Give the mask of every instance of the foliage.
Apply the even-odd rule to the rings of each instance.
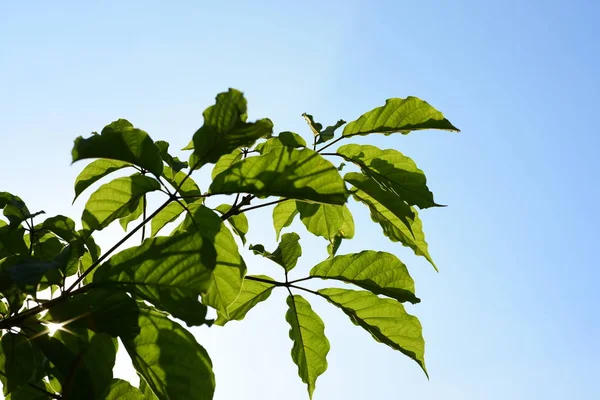
[[[255,307],[268,299],[273,290],[285,289],[292,359],[312,399],[317,379],[326,369],[330,343],[325,334],[325,324],[310,305],[309,296],[325,299],[379,341],[415,360],[425,372],[423,333],[418,319],[405,311],[402,302],[420,303],[406,265],[393,254],[369,250],[338,256],[341,241],[353,238],[356,224],[347,203],[352,199],[365,206],[388,238],[409,248],[432,263],[417,210],[439,206],[426,184],[425,175],[411,159],[394,149],[383,150],[370,145],[346,144],[329,153],[324,151],[333,145],[357,135],[403,133],[426,129],[458,130],[428,103],[416,98],[392,99],[348,124],[341,119],[325,129],[310,114],[303,114],[312,133],[311,146],[298,134],[286,131],[275,135],[270,119],[247,122],[246,100],[241,92],[232,89],[217,96],[216,103],[204,111],[204,123],[184,150],[191,150],[188,162],[169,154],[169,143],[155,140],[123,118],[111,123],[98,134],[76,139],[72,152],[73,161],[92,159],[75,180],[75,200],[95,183],[117,171],[126,174],[99,186],[88,198],[79,224],[62,214],[39,221],[44,211],[31,211],[19,196],[0,191],[0,204],[4,217],[0,222],[0,375],[5,397],[12,399],[212,399],[216,385],[209,356],[184,325],[226,325],[229,321],[241,320]],[[249,275],[240,251],[251,231],[245,213],[273,205],[273,222],[279,245],[270,251],[260,244],[248,245],[248,250],[281,266],[282,281],[263,275]],[[288,272],[301,264],[302,249],[298,232],[280,232],[292,224],[297,215],[310,234],[324,238],[329,257],[316,265],[305,278],[289,281]],[[119,341],[123,345],[140,377],[139,389],[113,376],[112,370]],[[112,248],[102,253],[93,235],[119,220],[126,233]],[[309,279],[343,282],[361,290],[341,289],[337,287],[312,290],[301,284]],[[212,182],[203,192],[191,176],[194,171],[212,167]],[[116,252],[127,240],[141,231],[142,244]],[[214,209],[205,204],[205,198],[218,196],[225,201]],[[148,199],[164,198],[157,208],[150,211]],[[350,171],[342,175],[335,161],[347,163]],[[216,322],[206,318],[209,306],[217,312]],[[165,234],[165,225],[175,222],[177,226]]]

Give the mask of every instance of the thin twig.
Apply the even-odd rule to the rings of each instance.
[[[261,208],[280,203],[290,199],[284,198],[282,199],[281,199],[262,204],[250,207],[243,209],[237,210],[239,211],[235,213],[237,214],[240,214],[245,212],[248,211],[256,209]]]
[[[146,220],[147,215],[146,214],[147,210],[147,206],[146,195],[144,194],[142,199],[143,203],[143,220]],[[145,238],[146,229],[146,225],[144,223],[142,227],[141,241],[143,242]]]
[[[294,280],[289,282],[289,284],[292,284],[308,280],[315,278],[316,277],[311,276],[307,276],[309,277],[306,277],[299,279]]]
[[[286,286],[285,282],[281,282],[269,280],[253,276],[245,276],[245,278],[243,279],[251,280],[264,283],[271,284],[274,286],[276,286],[281,287]]]
[[[334,140],[328,144],[322,147],[318,150],[317,149],[317,153],[320,153],[327,148],[333,145],[346,137],[342,136]]]

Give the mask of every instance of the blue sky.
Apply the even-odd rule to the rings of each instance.
[[[423,302],[409,309],[423,321],[429,381],[412,361],[373,340],[327,304],[315,300],[314,307],[323,317],[332,346],[328,370],[318,381],[314,399],[571,399],[599,399],[600,324],[597,255],[599,218],[595,203],[600,166],[598,130],[594,122],[600,105],[600,61],[598,51],[600,2],[588,1],[397,1],[213,2],[105,1],[5,2],[0,5],[0,189],[20,195],[32,208],[79,217],[84,201],[71,205],[73,180],[84,164],[70,166],[71,141],[122,117],[180,149],[202,122],[202,112],[219,92],[234,87],[246,92],[251,118],[272,117],[277,129],[309,134],[300,114],[307,111],[325,123],[354,118],[393,97],[420,96],[442,111],[463,132],[459,134],[432,131],[364,138],[360,141],[399,150],[412,157],[426,174],[438,201],[449,207],[422,212],[428,242],[440,274],[397,244],[387,242],[362,208],[353,207],[359,234],[340,249],[340,253],[372,248],[396,253],[408,264]],[[306,391],[291,360],[283,292],[276,294],[238,323],[194,331],[213,358],[217,379],[216,399],[306,399]],[[298,277],[325,256],[323,242],[307,238],[303,226],[293,226],[303,237],[304,254]],[[269,211],[251,214],[252,242],[274,245]],[[276,275],[278,270],[244,253],[251,270]],[[101,233],[103,248],[117,241],[120,227]],[[132,373],[123,363],[116,373],[127,378]]]

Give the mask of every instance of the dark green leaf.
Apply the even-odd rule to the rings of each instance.
[[[257,139],[270,136],[272,132],[273,124],[269,119],[262,119],[252,123],[246,122],[247,116],[247,110],[246,101],[242,93],[234,89],[228,91],[217,96],[215,105],[211,106],[204,111],[204,124],[193,136],[194,153],[190,159],[191,168],[196,169],[207,163],[216,163],[222,155],[228,154],[239,147],[251,147]]]
[[[275,148],[266,155],[249,157],[232,165],[229,169],[222,172],[215,177],[208,191],[215,194],[232,194],[242,192],[253,194],[259,197],[278,196],[324,203],[339,204],[345,204],[347,197],[347,190],[336,168],[327,160],[315,152],[308,149],[299,149],[283,148]]]
[[[106,126],[102,131],[100,135],[93,135],[85,140],[80,136],[75,141],[72,153],[72,158],[73,162],[84,159],[97,158],[102,158],[128,162],[134,164],[151,172],[156,176],[160,176],[163,169],[163,162],[158,148],[147,133],[139,129],[133,127],[131,123],[123,119],[119,119]]]
[[[180,216],[184,209],[178,202],[172,202],[164,208],[152,219],[151,224],[151,236],[155,236],[163,227],[169,223],[174,221]]]
[[[426,184],[426,178],[422,170],[417,167],[413,160],[392,149],[382,150],[374,146],[350,144],[339,148],[337,152],[346,159],[355,163],[362,169],[365,174],[389,190],[394,192],[410,205],[415,205],[422,209],[439,205],[434,201],[433,196]]]
[[[422,336],[422,328],[418,319],[406,312],[402,304],[395,300],[381,298],[367,291],[358,291],[332,288],[319,290],[318,293],[325,297],[329,302],[335,305],[348,315],[353,323],[368,331],[376,341],[383,343],[415,360],[427,375],[424,360],[424,340]]]
[[[13,255],[27,255],[29,250],[24,239],[25,229],[20,225],[13,226],[5,225],[0,227],[0,259]]]
[[[273,210],[273,223],[275,228],[277,241],[278,240],[280,233],[283,228],[291,225],[294,219],[298,212],[296,205],[296,201],[292,200],[289,200],[278,203]]]
[[[53,261],[57,264],[59,270],[62,271],[63,276],[71,276],[75,274],[79,271],[80,260],[87,252],[85,247],[81,241],[73,241],[73,242],[64,247],[62,251],[55,257]]]
[[[107,175],[123,168],[132,166],[132,164],[126,162],[106,159],[100,159],[92,162],[85,167],[77,177],[75,181],[75,197],[73,203],[83,191],[94,183]]]
[[[228,317],[220,313],[215,323],[216,325],[223,326],[228,322],[232,320],[242,320],[251,309],[259,303],[266,300],[270,295],[275,286],[269,283],[252,280],[248,276],[244,279],[241,291],[238,297],[228,308],[229,317]],[[253,277],[273,281],[273,279],[267,276],[262,275],[252,276]]]
[[[196,198],[184,198],[187,197],[200,196],[201,192],[198,186],[194,180],[190,177],[185,178],[188,175],[181,171],[176,172],[169,167],[165,166],[163,173],[163,176],[168,183],[175,188],[179,188],[178,191],[179,195],[184,197],[183,201],[187,203],[193,202],[197,200]]]
[[[133,340],[123,340],[125,347],[131,358],[135,368],[151,388],[159,400],[190,399],[207,400],[212,399],[215,387],[215,382],[210,358],[204,348],[198,344],[192,334],[162,313],[143,306],[140,316],[139,323],[142,332]]]
[[[84,228],[88,230],[101,230],[106,227],[115,220],[126,216],[135,212],[137,208],[139,198],[146,193],[160,189],[160,184],[155,179],[137,174],[131,176],[118,178],[108,183],[101,186],[97,191],[92,194],[85,207],[82,217]]]
[[[310,272],[310,276],[326,279],[334,279],[357,285],[374,293],[391,297],[401,302],[407,301],[414,304],[420,301],[415,295],[414,281],[410,276],[406,267],[397,257],[390,253],[367,250],[359,253],[344,255],[340,255],[324,261],[315,266]]]
[[[159,150],[160,155],[162,159],[166,162],[168,166],[176,172],[188,167],[188,163],[180,160],[176,157],[172,157],[168,152],[169,147],[169,143],[165,141],[156,141],[155,143]]]
[[[333,126],[329,126],[320,132],[319,137],[317,141],[317,144],[325,143],[326,142],[332,139],[333,139],[335,131],[347,122],[343,120],[338,120]]]
[[[8,276],[9,281],[17,285],[18,288],[25,293],[34,294],[38,291],[38,285],[44,276],[49,284],[60,284],[61,275],[58,271],[58,264],[55,262],[45,261],[34,258],[23,256],[12,256],[4,259],[0,260],[0,270],[4,279]]]
[[[405,134],[415,130],[438,129],[454,131],[460,131],[455,127],[438,111],[426,102],[415,97],[410,96],[406,98],[396,98],[388,99],[385,105],[374,109],[364,114],[356,120],[349,123],[345,126],[342,136],[347,137],[358,135],[364,135],[372,133],[379,133],[390,134],[395,132],[399,132]]]
[[[327,367],[326,357],[330,349],[330,344],[324,333],[324,325],[322,320],[312,309],[309,303],[302,297],[297,295],[287,297],[288,310],[286,314],[286,319],[291,327],[289,334],[294,343],[291,353],[293,361],[298,367],[298,372],[303,382],[308,385],[308,392],[311,399],[314,391],[317,378],[326,371]]]
[[[47,383],[43,381],[38,381],[36,382],[31,382],[25,385],[18,387],[7,396],[4,398],[7,400],[51,400],[57,397],[48,394],[43,393],[39,388],[48,392],[54,394],[52,387]],[[32,387],[35,386],[39,389]]]
[[[129,382],[119,379],[113,379],[107,389],[103,397],[104,399],[109,400],[145,400],[146,398],[142,392],[137,388],[133,387]]]
[[[26,384],[34,376],[36,365],[36,361],[33,349],[29,341],[25,336],[8,332],[3,334],[0,343],[0,378],[2,383],[5,396],[10,393],[18,387]]]
[[[142,216],[146,202],[145,195],[142,195],[136,199],[137,204],[134,211],[130,214],[124,217],[119,219],[119,221],[124,231],[127,231],[128,226],[131,222],[135,221]]]
[[[298,258],[302,255],[302,249],[299,242],[300,237],[295,233],[287,233],[282,235],[281,240],[276,250],[272,252],[269,252],[265,250],[263,245],[258,245],[250,246],[250,248],[253,252],[271,260],[280,265],[288,272],[296,266]]]
[[[226,220],[232,226],[233,230],[240,238],[243,244],[245,244],[246,240],[245,236],[248,232],[248,221],[246,215],[242,213],[243,214],[239,214],[233,215]],[[223,215],[231,210],[232,206],[227,204],[222,204],[214,209]]]
[[[124,292],[115,290],[111,291],[103,288],[94,288],[88,292],[75,295],[51,308],[45,319],[52,323],[65,324],[65,329],[86,328],[99,333],[105,333],[111,336],[127,339],[132,339],[139,334],[140,329],[138,324],[139,308],[135,301]]]

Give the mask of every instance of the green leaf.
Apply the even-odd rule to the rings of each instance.
[[[4,398],[7,400],[51,400],[57,397],[44,393],[40,390],[33,387],[28,384],[17,388]],[[50,393],[54,393],[52,387],[47,383],[43,381],[38,381],[36,382],[30,382],[38,388],[42,389]]]
[[[363,173],[388,189],[396,193],[410,205],[417,205],[420,209],[439,206],[433,199],[433,195],[427,186],[425,174],[416,165],[413,160],[392,149],[382,150],[374,146],[350,144],[339,148],[336,152],[346,159],[355,163],[362,169]]]
[[[0,343],[0,375],[0,380],[2,383],[5,397],[18,387],[26,384],[34,376],[36,365],[35,355],[32,347],[28,340],[25,336],[8,332],[3,334]]]
[[[106,126],[102,131],[100,135],[93,135],[86,139],[80,136],[75,140],[72,152],[72,158],[73,162],[84,159],[97,158],[102,158],[128,162],[134,164],[151,172],[156,176],[160,176],[163,169],[163,162],[158,148],[147,133],[139,129],[133,127],[131,123],[123,119],[119,119]]]
[[[119,221],[124,231],[126,232],[129,224],[134,221],[135,221],[142,216],[145,206],[146,202],[145,195],[141,195],[143,196],[138,197],[136,201],[137,201],[137,205],[132,213],[124,217],[119,219]]]
[[[65,329],[86,328],[98,333],[105,333],[113,337],[120,337],[126,339],[132,339],[139,334],[140,329],[138,324],[139,310],[137,303],[123,291],[111,290],[100,288],[93,288],[88,292],[75,295],[52,307],[44,319],[57,324],[65,324]]]
[[[391,212],[410,230],[412,221],[414,217],[414,213],[411,207],[405,202],[395,193],[381,186],[378,182],[367,176],[360,173],[347,173],[344,177],[345,181],[353,185],[358,191],[353,193],[358,198],[365,198],[368,196]]]
[[[63,276],[71,276],[75,274],[79,271],[80,260],[87,252],[85,247],[81,241],[73,241],[73,242],[64,247],[62,251],[55,257],[53,261],[57,264],[58,268],[62,272]]]
[[[169,319],[167,315],[141,305],[139,321],[141,332],[134,340],[123,340],[124,345],[132,360],[133,365],[160,400],[187,399],[212,399],[215,387],[214,375],[212,369],[212,363],[205,349],[197,343],[192,334],[175,322]]]
[[[24,256],[12,256],[4,259],[0,260],[0,271],[2,271],[2,279],[14,283],[23,292],[31,294],[35,294],[38,290],[38,286],[43,277],[46,277],[47,281],[52,284],[60,284],[61,275],[58,272],[58,264],[54,262],[40,260],[35,258]]]
[[[152,219],[151,224],[151,236],[155,236],[163,227],[169,223],[174,221],[180,216],[184,209],[178,202],[172,202],[164,208]]]
[[[275,285],[264,282],[257,281],[247,278],[257,278],[272,281],[274,280],[268,276],[260,275],[248,276],[244,279],[241,291],[237,298],[228,308],[228,312],[229,316],[219,314],[215,324],[223,327],[227,322],[234,320],[240,320],[244,319],[247,313],[259,303],[266,300],[270,295]]]
[[[75,197],[73,203],[81,193],[91,185],[105,176],[115,171],[132,166],[132,164],[126,162],[106,159],[99,159],[92,162],[85,167],[77,177],[75,181]]]
[[[347,199],[347,190],[336,168],[327,160],[312,150],[306,149],[276,148],[264,155],[249,157],[233,164],[230,168],[218,174],[214,179],[208,192],[215,194],[232,194],[242,192],[253,194],[259,197],[278,196],[323,203],[344,204]]]
[[[415,295],[414,283],[405,265],[395,256],[389,253],[367,250],[357,253],[337,256],[317,264],[310,272],[310,276],[326,279],[333,279],[357,285],[374,293],[391,297],[401,302],[407,301],[414,304],[420,301]]]
[[[133,387],[129,382],[119,379],[113,379],[110,384],[105,393],[103,398],[107,400],[145,400],[146,398],[142,392],[137,388]]]
[[[117,219],[122,218],[135,212],[137,208],[139,198],[149,192],[161,189],[157,180],[139,174],[135,174],[128,177],[121,177],[101,186],[98,190],[91,195],[85,207],[82,217],[83,225],[86,230],[102,230],[112,222]]]
[[[280,233],[283,228],[291,225],[295,217],[298,213],[298,210],[296,206],[296,201],[293,200],[289,200],[278,203],[273,210],[273,223],[275,228],[277,241],[278,240]]]
[[[139,390],[143,393],[144,397],[145,400],[158,400],[158,398],[147,383],[141,374],[137,373],[138,376],[140,381],[139,386]]]
[[[187,174],[181,171],[175,171],[166,165],[163,172],[163,176],[168,183],[175,188],[179,188],[178,193],[185,198],[182,200],[187,203],[191,203],[199,199],[196,198],[186,198],[184,197],[200,196],[201,192],[198,186],[194,180],[190,177],[186,178]]]
[[[242,160],[244,157],[244,153],[239,149],[235,149],[232,153],[226,154],[221,156],[215,164],[212,171],[211,176],[213,180],[219,174],[224,171],[226,171],[231,168],[231,166],[237,162]]]
[[[313,233],[314,235],[323,237],[328,240],[332,240],[337,236],[344,238],[351,239],[354,235],[354,221],[352,215],[345,205],[314,204],[301,202],[296,202],[296,206],[299,212],[301,220],[309,232]]]
[[[381,226],[385,235],[393,242],[399,242],[412,249],[415,254],[425,257],[437,271],[437,268],[428,251],[428,247],[422,227],[422,223],[418,215],[417,210],[411,207],[410,211],[414,216],[405,218],[408,223],[410,228],[397,216],[398,210],[391,210],[377,200],[366,193],[359,190],[353,194],[356,199],[369,207],[372,220]]]
[[[206,307],[198,301],[199,295],[209,289],[212,279],[212,272],[218,263],[216,245],[220,238],[213,235],[206,235],[199,232],[184,231],[175,233],[167,237],[158,237],[146,239],[141,245],[124,250],[114,255],[95,271],[93,281],[94,285],[112,290],[123,289],[143,299],[183,320],[189,325],[199,325],[205,323]]]
[[[299,135],[293,132],[286,131],[279,133],[279,135],[271,138],[266,141],[255,146],[254,150],[262,154],[267,154],[275,148],[283,147],[296,148],[306,147],[306,143],[304,139]]]
[[[21,225],[9,226],[11,225],[0,226],[0,259],[13,255],[27,255],[29,250],[24,240],[25,230]]]
[[[415,130],[436,129],[447,130],[459,132],[442,114],[426,102],[415,97],[410,96],[404,99],[402,98],[394,98],[386,100],[386,104],[382,107],[378,107],[364,114],[356,120],[349,123],[345,126],[342,136],[347,137],[358,135],[364,135],[372,133],[380,133],[389,134],[397,132],[405,134]]]
[[[334,288],[320,289],[318,293],[325,297],[329,302],[335,305],[348,315],[353,323],[369,332],[376,341],[383,343],[415,360],[427,375],[424,359],[424,340],[422,336],[422,328],[418,319],[406,312],[402,304],[395,300],[381,298],[367,291],[358,291]]]
[[[302,255],[302,249],[299,242],[300,236],[295,233],[287,233],[282,235],[281,240],[276,250],[272,253],[265,250],[263,245],[258,245],[250,246],[250,248],[253,252],[271,260],[280,265],[288,272],[296,266],[298,258]]]
[[[66,331],[58,330],[53,337],[42,335],[35,338],[34,342],[56,368],[56,376],[61,385],[63,398],[70,399],[82,399],[99,400],[104,399],[103,394],[112,381],[113,375],[112,371],[116,360],[116,348],[117,342],[107,335],[82,329]]]
[[[176,172],[188,167],[188,163],[180,160],[176,157],[171,156],[168,152],[169,147],[169,143],[165,141],[156,141],[155,143],[158,149],[161,157],[167,164],[171,168]]]
[[[324,143],[332,139],[333,139],[335,131],[339,128],[346,123],[346,121],[339,119],[334,125],[330,126],[329,126],[320,132],[318,139],[316,143],[319,144]]]
[[[244,213],[233,215],[226,220],[232,226],[233,230],[240,238],[243,244],[245,244],[246,240],[245,236],[248,232],[249,227],[247,218],[245,214]],[[227,204],[222,204],[214,209],[223,215],[231,210],[232,206]]]
[[[308,392],[311,399],[314,391],[317,378],[326,371],[327,367],[326,357],[330,349],[330,344],[324,333],[324,324],[320,317],[313,311],[308,301],[298,295],[287,297],[288,310],[286,314],[286,319],[291,327],[289,335],[293,342],[293,347],[291,353],[293,361],[298,367],[298,372],[303,382],[308,385]]]
[[[56,216],[52,217],[45,220],[42,225],[43,229],[47,229],[66,241],[69,242],[75,241],[80,239],[79,235],[75,228],[75,222],[68,217],[61,215]]]
[[[247,116],[247,110],[246,101],[242,93],[234,89],[229,89],[229,92],[221,93],[216,97],[216,104],[206,109],[203,114],[204,118],[204,125],[194,134],[193,139],[194,152],[190,158],[191,168],[196,169],[207,163],[216,163],[222,155],[228,154],[238,148],[252,146],[258,138],[271,136],[273,125],[269,119],[262,119],[252,123],[246,122]]]
[[[310,128],[314,136],[318,136],[322,129],[322,124],[315,122],[313,116],[309,114],[305,113],[302,114],[302,115],[306,121]]]
[[[7,192],[0,192],[0,209],[4,209],[3,212],[4,216],[9,220],[11,226],[16,226],[20,224],[28,218],[32,218],[37,215],[45,213],[42,211],[32,214],[31,214],[29,210],[25,204],[20,197],[11,194]]]

